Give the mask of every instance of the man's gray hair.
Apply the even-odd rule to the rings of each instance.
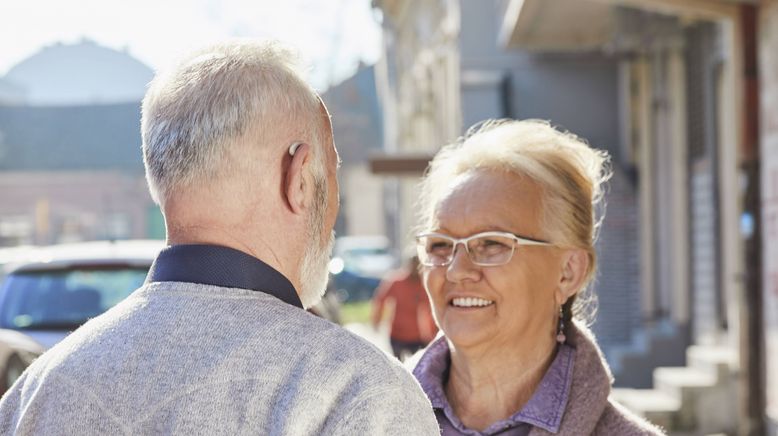
[[[294,139],[311,141],[316,164],[323,165],[323,146],[330,132],[318,95],[303,79],[298,66],[296,52],[274,41],[239,40],[211,46],[196,52],[184,59],[168,73],[158,75],[151,83],[142,105],[142,146],[147,179],[152,197],[158,203],[162,203],[171,191],[197,183],[208,183],[230,168],[228,149],[257,122],[259,127],[255,129],[262,138],[267,139],[285,130],[304,136]],[[263,141],[257,137],[260,146]]]

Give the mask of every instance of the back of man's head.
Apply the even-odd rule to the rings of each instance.
[[[164,212],[168,244],[204,244],[225,246],[240,250],[262,260],[291,280],[306,307],[315,303],[326,286],[328,261],[333,239],[332,230],[338,210],[336,170],[337,152],[334,147],[329,114],[317,94],[301,77],[292,51],[273,41],[235,41],[209,47],[192,54],[170,71],[155,78],[143,102],[142,115],[143,152],[147,179],[151,193]]]
[[[242,157],[237,145],[248,143],[258,148],[292,137],[321,145],[330,133],[326,124],[321,122],[322,108],[318,95],[301,77],[294,51],[274,41],[253,41],[241,40],[210,46],[185,58],[169,71],[159,75],[152,82],[142,104],[142,146],[148,184],[154,201],[163,205],[172,193],[214,183],[235,169]],[[244,140],[246,135],[252,135],[249,141]],[[319,161],[322,153],[315,153]]]

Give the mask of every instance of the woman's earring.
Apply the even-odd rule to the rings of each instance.
[[[560,344],[564,344],[566,340],[566,337],[564,333],[564,315],[563,306],[560,306],[559,312],[558,325],[558,329],[556,337],[556,341]]]

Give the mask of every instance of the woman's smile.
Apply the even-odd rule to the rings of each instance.
[[[485,308],[494,304],[494,301],[489,300],[477,297],[459,297],[457,298],[453,298],[450,303],[450,306],[457,308],[478,309]]]

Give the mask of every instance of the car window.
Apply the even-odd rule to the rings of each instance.
[[[119,302],[143,284],[148,268],[82,268],[68,270],[38,271],[15,273],[8,276],[3,285],[3,297],[0,307],[0,325],[6,328],[19,329],[67,329],[76,328],[91,318],[99,315]]]
[[[384,248],[380,248],[376,247],[374,248],[368,247],[363,248],[355,248],[347,250],[344,254],[347,256],[356,257],[365,256],[369,256],[386,255],[390,253]]]

